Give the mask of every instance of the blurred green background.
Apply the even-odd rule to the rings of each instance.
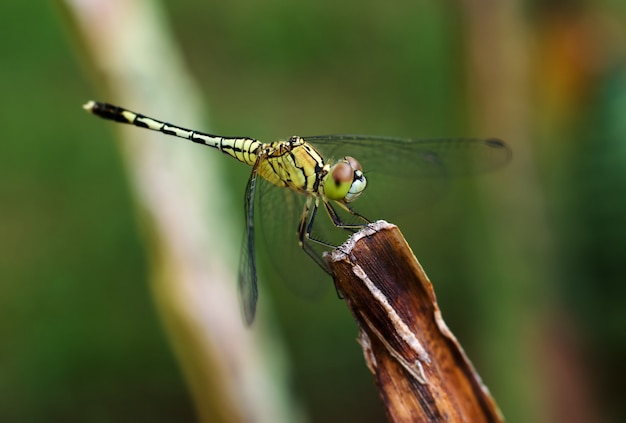
[[[515,152],[513,162],[505,169],[459,185],[446,198],[418,214],[417,222],[405,218],[397,221],[432,280],[446,321],[463,345],[509,421],[624,421],[626,390],[620,378],[626,374],[626,86],[626,6],[621,2],[511,2],[517,28],[493,26],[482,2],[383,2],[275,1],[204,2],[181,0],[164,4],[186,59],[210,106],[211,132],[270,140],[295,134],[360,133],[406,137],[465,136],[505,136]],[[56,3],[1,2],[0,150],[0,422],[77,421],[194,421],[195,413],[184,382],[164,337],[147,282],[147,261],[116,143],[108,126],[95,124],[79,107],[97,93]],[[330,289],[321,300],[310,302],[296,297],[279,282],[266,281],[262,294],[271,296],[280,328],[292,357],[292,384],[311,421],[379,421],[385,417],[355,338],[358,331],[344,305]],[[522,96],[504,100],[525,113],[522,132],[494,133],[502,118],[477,113],[476,106],[500,95],[495,67],[492,93],[489,84],[473,85],[475,68],[492,65],[490,60],[475,64],[469,53],[482,15],[491,39],[524,40],[505,48],[526,78]],[[232,165],[232,202],[239,208],[249,170]],[[501,63],[486,50],[483,57]]]

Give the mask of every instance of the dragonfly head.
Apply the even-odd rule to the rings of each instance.
[[[355,200],[362,193],[366,186],[367,182],[362,170],[361,164],[354,157],[346,156],[331,167],[327,176],[324,182],[324,190],[326,197],[332,200],[341,201],[345,203],[349,203]]]

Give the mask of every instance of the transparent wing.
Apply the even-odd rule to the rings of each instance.
[[[505,165],[511,158],[511,151],[503,141],[492,139],[461,138],[416,140],[356,135],[325,135],[325,136],[302,137],[315,146],[327,162],[333,162],[347,155],[354,157],[361,163],[368,184],[363,194],[350,206],[371,220],[382,219],[390,219],[396,216],[412,213],[435,201],[444,195],[455,178],[484,173]]]
[[[497,139],[460,138],[424,139],[417,140],[386,137],[378,137],[363,135],[323,135],[302,138],[317,147],[327,160],[336,160],[348,155],[355,157],[366,168],[373,172],[400,176],[419,177],[442,177],[442,170],[446,176],[463,176],[486,172],[502,166],[511,160],[511,150],[505,142]]]
[[[259,230],[260,239],[256,243],[259,256],[264,258],[269,265],[267,269],[271,275],[283,281],[299,296],[303,298],[317,298],[325,291],[325,286],[330,284],[328,279],[323,277],[321,270],[304,252],[298,245],[297,231],[299,220],[303,210],[306,196],[288,189],[277,187],[263,179],[259,179],[257,197],[257,222],[256,226]],[[318,220],[329,220],[324,214],[319,213]]]
[[[353,156],[362,164],[368,183],[367,187],[362,196],[350,206],[369,219],[392,219],[397,216],[412,213],[435,201],[446,193],[451,178],[483,173],[504,165],[511,159],[511,152],[507,145],[500,140],[478,139],[447,139],[413,140],[355,135],[329,135],[325,136],[302,137],[321,153],[328,164],[346,156]],[[297,228],[306,197],[289,189],[278,188],[260,177],[257,198],[257,226],[260,230],[262,239],[257,242],[257,250],[270,261],[274,273],[302,297],[316,297],[331,285],[329,278],[324,278],[321,269],[299,248],[297,240]],[[311,237],[339,246],[351,233],[334,227],[322,205],[317,214]],[[311,243],[312,247],[320,255],[331,248]],[[343,219],[349,223],[353,218],[335,207]]]
[[[257,167],[255,166],[248,181],[245,196],[245,205],[246,227],[244,233],[244,240],[242,246],[238,279],[238,289],[242,314],[247,325],[250,326],[254,320],[258,296],[257,275],[254,234],[254,202],[256,189],[257,175]]]

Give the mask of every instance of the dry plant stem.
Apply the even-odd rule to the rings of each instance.
[[[263,319],[259,319],[254,331],[243,326],[236,297],[236,274],[241,236],[232,230],[236,224],[243,224],[243,214],[238,215],[229,208],[223,177],[219,170],[224,157],[194,145],[186,146],[168,139],[161,134],[108,124],[86,114],[77,103],[76,119],[91,120],[94,130],[105,132],[117,130],[122,139],[119,145],[125,162],[149,257],[151,287],[162,319],[195,401],[200,421],[257,422],[300,421],[285,383],[285,362],[280,340],[272,332],[264,331]],[[105,90],[97,99],[109,101],[192,127],[210,129],[200,120],[204,107],[197,88],[171,35],[159,2],[144,0],[66,0],[61,3],[76,41],[94,79]]]
[[[431,283],[397,227],[380,220],[360,231],[327,257],[335,278],[337,289],[344,297],[360,328],[359,342],[363,349],[367,365],[374,376],[376,384],[390,420],[396,422],[502,422],[503,418],[497,406],[456,339],[442,319]]]

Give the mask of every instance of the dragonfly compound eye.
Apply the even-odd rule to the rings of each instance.
[[[350,156],[346,156],[344,159],[344,161],[348,163],[356,172],[357,170],[362,172],[362,167],[359,161],[355,159],[356,158]]]
[[[355,200],[365,188],[366,184],[366,180],[363,174],[360,163],[351,157],[346,157],[332,167],[324,183],[324,190],[327,197],[332,200],[341,201],[348,203]]]

